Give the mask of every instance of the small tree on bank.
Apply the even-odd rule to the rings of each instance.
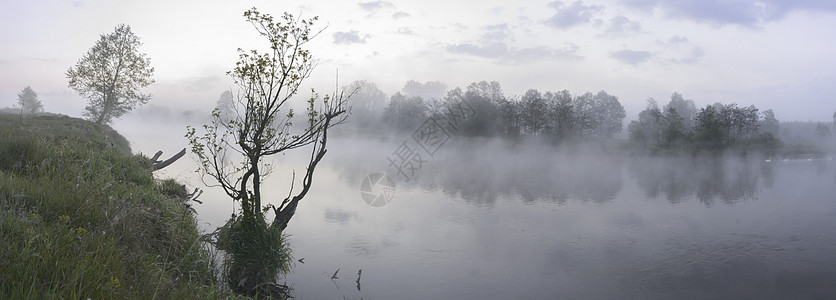
[[[100,124],[106,124],[135,108],[148,102],[151,98],[151,94],[143,94],[138,91],[155,82],[152,78],[154,70],[145,54],[139,52],[138,47],[142,45],[137,36],[132,33],[129,25],[121,24],[116,27],[114,32],[106,35],[102,35],[93,47],[78,61],[76,65],[68,70],[66,75],[69,80],[69,87],[75,90],[83,97],[88,99],[88,103],[83,114],[90,120]]]
[[[200,165],[199,171],[210,179],[207,185],[220,187],[232,200],[240,203],[239,212],[221,230],[217,242],[219,249],[227,251],[227,279],[235,291],[246,293],[274,293],[272,284],[278,274],[288,271],[287,261],[279,260],[276,256],[286,256],[288,250],[282,243],[281,234],[294,214],[298,204],[308,193],[312,185],[315,168],[325,155],[328,129],[345,121],[347,114],[347,100],[350,95],[338,94],[321,98],[315,93],[308,99],[303,119],[297,117],[289,102],[296,95],[303,80],[309,77],[315,65],[309,51],[302,48],[316,35],[310,28],[316,19],[303,20],[286,13],[276,20],[268,14],[263,14],[252,8],[243,15],[270,44],[269,50],[264,53],[254,50],[246,52],[239,49],[239,60],[233,70],[228,72],[239,89],[235,101],[236,108],[232,117],[226,117],[220,109],[214,109],[212,123],[203,126],[203,134],[199,135],[195,128],[188,127],[186,136]],[[306,170],[302,177],[301,189],[293,189],[278,205],[268,202],[272,199],[262,193],[262,184],[271,171],[270,166],[265,160],[270,156],[309,146],[310,156]],[[271,210],[276,214],[271,222],[266,223],[264,213]]]
[[[18,94],[18,104],[21,109],[21,113],[26,113],[30,114],[44,111],[43,110],[43,106],[34,90],[27,86]]]

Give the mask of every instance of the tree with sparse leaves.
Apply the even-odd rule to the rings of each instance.
[[[340,94],[321,98],[315,93],[307,101],[305,119],[299,120],[290,104],[305,79],[309,77],[315,65],[309,51],[303,48],[316,34],[309,29],[317,18],[303,20],[285,12],[276,22],[271,15],[252,9],[245,12],[244,16],[270,44],[270,50],[265,53],[254,50],[245,52],[241,50],[236,67],[228,73],[241,91],[236,102],[244,107],[237,108],[235,118],[228,120],[219,117],[220,112],[216,108],[212,124],[203,126],[206,132],[202,135],[198,135],[195,128],[190,127],[187,136],[205,174],[213,179],[232,199],[241,203],[241,213],[248,217],[262,217],[265,209],[273,209],[276,214],[273,224],[284,229],[292,216],[298,203],[309,192],[315,168],[325,154],[328,129],[345,121],[347,114],[347,100],[350,95]],[[267,157],[311,145],[311,159],[304,175],[302,188],[297,194],[287,198],[278,206],[265,203],[261,188],[261,184],[269,173],[269,166],[265,160]],[[223,159],[233,157],[229,151],[233,151],[244,159],[239,164]]]
[[[93,47],[78,61],[76,65],[68,70],[66,75],[69,80],[69,86],[89,101],[83,113],[88,119],[100,124],[106,124],[150,100],[151,94],[142,94],[139,90],[154,83],[153,76],[154,68],[150,66],[150,59],[138,49],[142,44],[137,36],[133,33],[128,25],[121,24],[116,27],[114,32],[109,34],[103,34]]]
[[[226,271],[227,280],[234,290],[241,293],[276,295],[276,290],[281,290],[275,282],[278,275],[289,270],[289,262],[276,256],[287,257],[287,251],[281,234],[295,213],[298,205],[311,189],[315,169],[326,153],[329,129],[345,121],[348,114],[348,99],[352,94],[337,94],[320,97],[314,92],[305,105],[304,113],[298,115],[290,105],[303,81],[311,75],[315,62],[305,45],[318,34],[310,29],[316,19],[299,19],[288,13],[274,19],[271,15],[261,13],[254,8],[243,13],[246,19],[269,44],[267,51],[239,51],[239,59],[234,69],[227,73],[238,87],[233,118],[224,118],[219,109],[214,109],[212,123],[202,126],[203,133],[199,135],[196,128],[188,127],[186,135],[199,164],[199,170],[207,185],[220,187],[233,201],[240,204],[230,221],[220,229],[216,246],[227,253]],[[310,154],[307,166],[301,177],[301,189],[291,189],[284,199],[263,193],[264,181],[273,169],[267,158],[293,150],[306,148]],[[268,223],[264,214],[272,210],[274,219]],[[295,171],[291,185],[298,184]]]
[[[28,113],[30,114],[44,111],[43,110],[43,106],[34,90],[27,86],[18,94],[18,104],[21,109],[21,113]]]

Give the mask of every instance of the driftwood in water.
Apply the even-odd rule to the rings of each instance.
[[[154,171],[159,170],[166,167],[185,155],[186,151],[185,147],[182,150],[170,158],[164,161],[159,161],[158,158],[162,155],[163,151],[158,151],[151,159],[151,160],[153,164],[153,169]]]

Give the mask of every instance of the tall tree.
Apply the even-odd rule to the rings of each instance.
[[[419,97],[428,101],[443,98],[446,94],[447,90],[447,86],[443,83],[439,81],[430,81],[423,83],[423,84],[415,80],[410,80],[405,83],[401,93],[408,97]]]
[[[718,110],[718,105],[708,105],[704,108],[700,110],[695,119],[695,132],[700,145],[705,148],[718,149],[721,147],[726,139],[727,130],[724,130],[724,122]],[[722,108],[723,106],[719,105]]]
[[[572,100],[572,94],[567,90],[563,90],[558,92],[546,92],[544,96],[547,100],[549,106],[548,111],[548,130],[556,140],[560,141],[568,138],[573,134],[574,124],[574,118]]]
[[[573,103],[573,114],[575,117],[575,126],[578,136],[582,138],[594,135],[599,125],[601,120],[597,118],[595,111],[596,109],[594,96],[590,91],[583,94],[575,96]]]
[[[76,65],[68,70],[66,75],[69,80],[69,87],[75,90],[83,97],[89,99],[84,114],[90,120],[100,124],[108,123],[135,108],[148,102],[151,98],[151,94],[142,94],[139,90],[153,83],[154,68],[150,66],[150,59],[138,49],[142,44],[137,36],[133,33],[128,25],[121,24],[116,27],[114,32],[109,34],[103,34],[93,47],[78,61]]]
[[[665,112],[663,117],[665,126],[663,135],[665,144],[668,145],[683,137],[685,133],[684,119],[679,115],[675,108],[669,107]]]
[[[236,112],[235,111],[235,104],[233,95],[231,91],[227,89],[227,91],[222,92],[218,99],[216,103],[216,107],[218,115],[224,120],[229,120],[235,117]]]
[[[366,81],[355,81],[342,89],[350,91],[357,91],[352,97],[351,116],[351,120],[348,125],[350,125],[361,128],[365,128],[379,125],[382,112],[386,103],[387,95],[377,87],[375,83]]]
[[[600,137],[609,138],[621,132],[623,128],[623,120],[626,116],[625,110],[618,100],[618,96],[610,95],[604,91],[599,91],[594,98],[596,116],[599,120],[599,125],[601,127],[597,129],[597,135]]]
[[[33,113],[42,112],[43,108],[42,104],[38,98],[38,96],[35,92],[31,87],[27,86],[18,94],[18,104],[21,109],[21,113]]]
[[[427,117],[428,109],[421,97],[416,96],[408,97],[400,93],[396,93],[390,97],[390,101],[387,107],[384,111],[383,121],[393,126],[398,130],[416,130]]]
[[[664,129],[664,118],[654,98],[649,98],[647,101],[647,108],[638,114],[638,119],[631,122],[628,127],[631,139],[636,142],[644,144],[655,145],[659,144],[662,138]]]
[[[520,133],[520,108],[517,102],[506,98],[502,98],[497,106],[497,129],[500,134],[511,136],[518,136]]]
[[[203,125],[204,135],[199,135],[194,128],[189,127],[186,135],[199,163],[200,171],[212,181],[206,185],[219,186],[233,201],[240,204],[233,217],[222,229],[218,238],[218,247],[230,254],[227,278],[234,290],[249,293],[260,293],[262,288],[271,286],[279,272],[287,272],[287,262],[277,261],[275,249],[283,249],[280,236],[295,213],[300,201],[308,195],[313,183],[314,171],[325,155],[329,129],[346,121],[349,94],[337,94],[320,97],[315,93],[309,98],[302,118],[297,117],[290,104],[304,80],[310,76],[315,64],[310,52],[305,47],[318,33],[310,31],[315,19],[298,19],[288,13],[274,19],[271,15],[261,13],[254,8],[243,13],[246,19],[269,44],[268,51],[239,51],[239,60],[233,70],[228,72],[238,88],[236,116],[232,119],[222,119],[216,111],[211,124]],[[269,157],[292,150],[305,148],[310,154],[306,168],[301,177],[301,189],[292,189],[283,200],[271,202],[271,197],[262,190],[265,180],[272,170]],[[268,223],[264,214],[270,210],[274,212],[273,220]],[[292,186],[298,184],[294,171]]]
[[[693,101],[689,99],[687,100],[680,94],[675,92],[672,95],[668,104],[663,107],[662,111],[667,112],[672,107],[683,120],[683,125],[685,130],[690,130],[694,128],[695,120],[694,120],[698,111]]]
[[[776,118],[772,109],[768,109],[762,112],[763,117],[760,124],[761,132],[772,135],[773,137],[777,137],[779,132],[780,126],[780,122]]]
[[[547,124],[548,106],[541,93],[535,89],[529,89],[522,97],[520,101],[521,111],[521,121],[528,135],[539,135]]]

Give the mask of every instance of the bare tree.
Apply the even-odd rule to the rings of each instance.
[[[154,70],[145,54],[139,52],[138,47],[142,44],[137,36],[132,33],[129,25],[121,24],[116,27],[114,32],[106,35],[103,34],[93,47],[78,61],[76,65],[68,70],[66,75],[69,80],[69,87],[75,90],[83,97],[88,98],[88,104],[85,108],[84,115],[92,121],[101,124],[108,123],[140,105],[147,103],[152,95],[139,93],[139,89],[146,87],[155,82],[152,78]]]

